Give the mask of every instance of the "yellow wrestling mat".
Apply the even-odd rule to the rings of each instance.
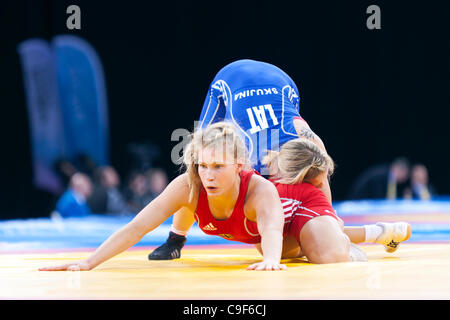
[[[264,300],[309,299],[450,299],[450,244],[418,244],[413,243],[401,245],[395,254],[387,254],[381,245],[364,245],[360,247],[368,254],[369,262],[343,263],[323,265],[313,265],[301,259],[283,260],[288,267],[288,271],[245,271],[246,266],[261,260],[259,255],[253,247],[209,248],[184,247],[181,259],[169,261],[147,261],[150,248],[136,248],[122,253],[91,271],[77,272],[47,272],[37,271],[39,267],[62,264],[87,257],[90,252],[10,254],[0,254],[0,299],[190,299],[260,299]]]

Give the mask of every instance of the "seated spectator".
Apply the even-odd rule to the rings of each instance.
[[[85,174],[79,173],[75,173],[72,177],[69,183],[69,187],[63,195],[57,201],[55,210],[59,213],[60,216],[64,218],[69,217],[80,217],[90,215],[91,211],[87,203],[87,199],[92,193],[92,183],[89,177]]]
[[[358,177],[352,187],[349,194],[349,199],[397,199],[403,197],[404,190],[407,186],[407,182],[409,177],[409,161],[404,158],[397,158],[390,164],[379,165],[369,168]]]
[[[120,176],[114,168],[110,166],[107,166],[99,168],[100,182],[101,186],[105,189],[106,193],[106,212],[109,213],[116,214],[129,213],[135,210],[129,207],[123,195],[120,190]]]
[[[93,184],[93,191],[91,195],[87,200],[88,204],[91,209],[92,212],[98,214],[102,214],[107,213],[107,194],[106,190],[100,183],[97,179],[94,179]]]
[[[67,159],[61,159],[57,160],[54,164],[54,169],[56,173],[61,179],[65,189],[67,188],[73,175],[78,172],[78,171],[72,162],[71,162]]]
[[[153,198],[153,196],[149,188],[149,184],[146,177],[143,173],[139,172],[132,172],[128,180],[127,191],[127,200],[130,207],[136,213],[143,209]]]
[[[155,168],[147,171],[146,174],[148,180],[150,193],[152,194],[152,198],[156,198],[166,187],[168,183],[168,179],[167,175],[165,171],[159,168]]]
[[[429,177],[427,168],[422,164],[417,164],[412,167],[411,171],[410,186],[405,192],[405,198],[409,199],[430,200],[434,192],[432,187],[429,183]]]
[[[81,153],[76,156],[75,160],[76,166],[78,169],[78,171],[86,174],[92,179],[94,179],[94,175],[98,167],[97,163],[87,154]]]

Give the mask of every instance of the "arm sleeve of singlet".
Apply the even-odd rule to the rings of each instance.
[[[294,90],[293,94],[293,98],[292,101],[300,116],[300,96],[299,91],[295,83],[293,82],[292,81],[292,86]]]
[[[288,83],[291,88],[290,92],[288,93],[289,99],[294,106],[298,112],[300,116],[300,93],[294,81],[289,77]]]

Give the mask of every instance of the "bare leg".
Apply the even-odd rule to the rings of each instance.
[[[350,241],[348,237],[342,230],[338,222],[334,218],[327,216],[319,216],[307,222],[301,230],[300,233],[300,241],[303,253],[304,253],[310,262],[320,264],[325,263],[350,262]]]
[[[291,237],[288,237],[284,238],[283,242],[282,253],[282,258],[284,259],[295,258],[303,256],[303,254],[299,245],[295,237],[289,236]]]
[[[321,186],[320,189],[325,195],[329,201],[331,203],[332,203],[332,199],[331,190],[328,179],[326,177],[325,180],[324,178]]]
[[[295,237],[285,237],[283,240],[282,254],[280,258],[285,259],[295,258],[303,256],[303,255]],[[258,242],[258,244],[255,244],[256,249],[258,250],[261,255],[263,255],[262,248],[261,250],[261,246]]]
[[[363,226],[347,227],[344,227],[344,232],[349,238],[351,242],[356,244],[365,242],[366,237],[365,236],[365,229]]]

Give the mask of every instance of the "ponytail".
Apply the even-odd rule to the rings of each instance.
[[[314,143],[304,139],[299,138],[297,139],[291,140],[284,144],[279,152],[269,150],[267,156],[263,159],[263,163],[270,169],[271,173],[277,179],[276,182],[287,184],[297,184],[314,178],[326,171],[330,176],[334,170],[334,163],[330,156],[323,151],[317,146]]]

